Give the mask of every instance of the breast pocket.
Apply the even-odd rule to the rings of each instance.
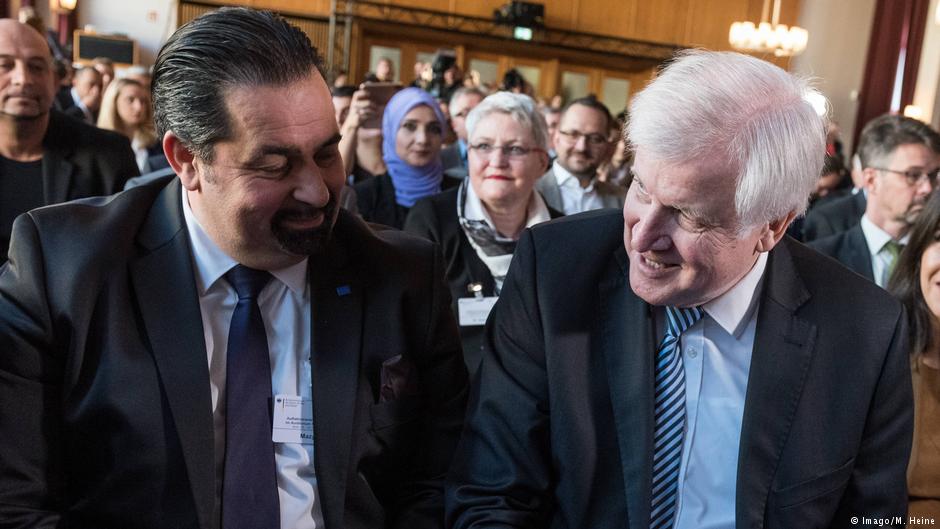
[[[771,523],[768,527],[798,527],[805,528],[828,527],[836,511],[854,468],[854,457],[838,467],[803,482],[774,489],[771,495]]]

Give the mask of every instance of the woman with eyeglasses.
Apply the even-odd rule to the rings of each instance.
[[[382,154],[388,173],[357,183],[354,187],[357,197],[358,210],[363,220],[401,229],[410,208],[421,198],[439,193],[441,188],[454,180],[444,178],[440,156],[443,134],[446,123],[436,100],[424,90],[411,87],[399,91],[390,99],[385,108],[382,121]]]
[[[911,231],[907,244],[901,252],[887,288],[905,305],[909,323],[909,333],[912,349],[911,364],[914,393],[914,437],[908,473],[909,517],[940,519],[940,414],[940,194],[934,193],[925,205]]]
[[[479,363],[484,321],[501,288],[518,238],[527,227],[560,216],[559,212],[549,209],[542,197],[533,187],[549,164],[547,126],[534,101],[527,95],[499,92],[485,98],[467,117],[469,177],[455,188],[417,202],[406,219],[405,230],[432,240],[441,246],[455,310],[460,326],[465,358],[469,371],[474,373]]]

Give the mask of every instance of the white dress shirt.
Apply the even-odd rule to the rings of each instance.
[[[555,177],[562,199],[563,213],[567,215],[604,208],[603,204],[595,189],[594,178],[587,187],[582,188],[577,177],[561,166],[557,159],[553,163],[552,171]]]
[[[223,277],[237,262],[221,250],[204,231],[189,205],[187,193],[182,198],[184,217],[190,241],[208,361],[214,432],[216,480],[215,524],[221,523],[221,489],[223,478],[225,439],[225,409],[226,354],[230,323],[238,298],[236,292]],[[269,350],[273,393],[312,398],[312,387],[310,357],[311,347],[311,308],[307,272],[307,258],[299,263],[283,269],[271,271],[272,279],[259,294],[258,301],[264,322]],[[280,508],[280,528],[285,529],[311,529],[324,527],[316,479],[312,444],[275,443],[275,457]]]
[[[760,289],[767,260],[767,253],[761,253],[751,270],[726,293],[703,306],[705,316],[681,335],[680,342],[686,381],[686,428],[678,487],[678,508],[674,527],[678,529],[734,529],[738,456],[746,392],[755,334]],[[665,310],[656,311],[660,342],[665,332]]]
[[[865,238],[871,259],[873,276],[876,284],[884,289],[887,285],[893,257],[885,245],[892,240],[892,236],[874,224],[865,214],[861,217],[860,226]],[[898,242],[903,245],[907,243],[907,235]]]

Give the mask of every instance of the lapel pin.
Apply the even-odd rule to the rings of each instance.
[[[351,287],[348,285],[343,285],[336,288],[336,292],[338,296],[345,296],[350,294],[351,292]]]

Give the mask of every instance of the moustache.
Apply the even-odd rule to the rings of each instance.
[[[329,220],[333,217],[337,204],[335,199],[331,196],[327,204],[320,208],[307,205],[297,205],[284,208],[278,211],[274,216],[272,221],[275,225],[283,222],[311,220],[322,214]]]

